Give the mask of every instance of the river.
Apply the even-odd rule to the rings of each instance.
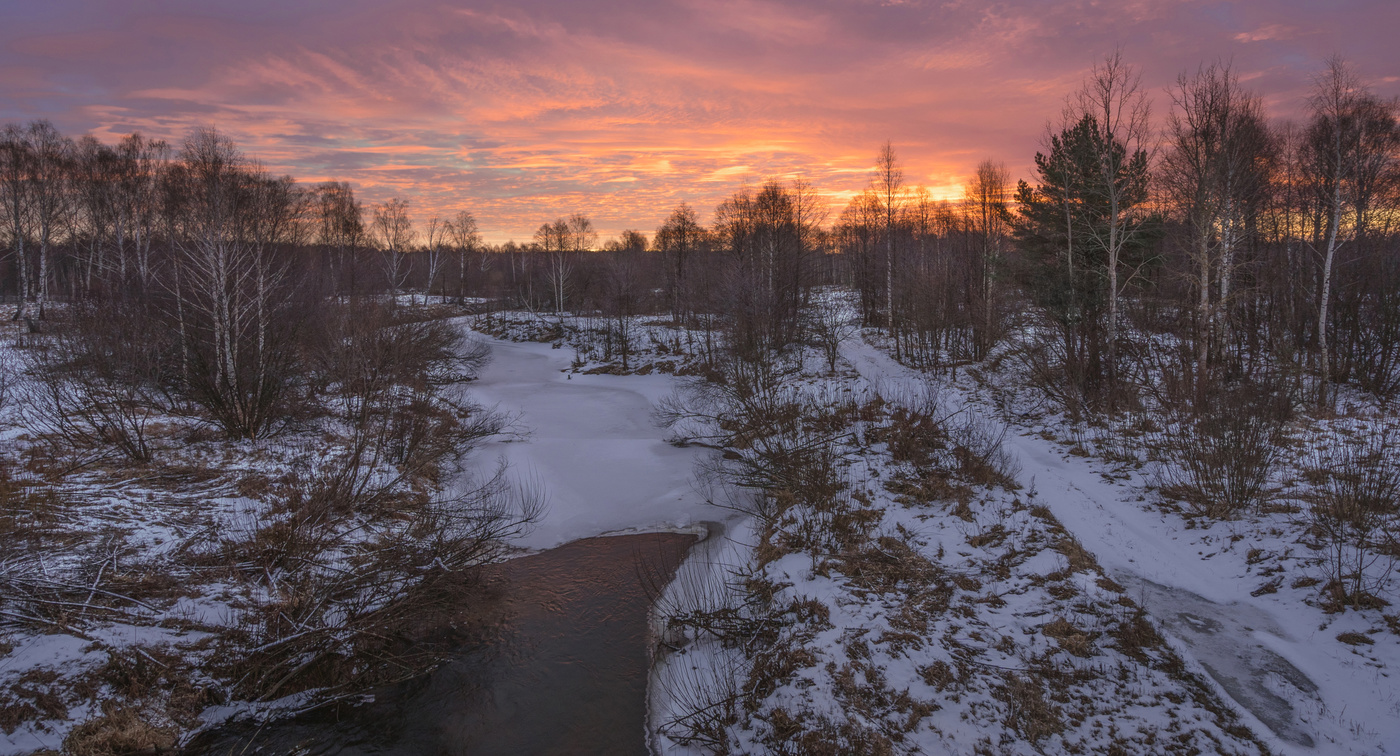
[[[325,709],[259,726],[250,722],[236,723],[204,734],[187,749],[194,754],[414,755],[429,754],[606,754],[647,755],[645,717],[649,657],[648,616],[657,588],[669,580],[696,537],[672,532],[579,539],[554,549],[493,565],[490,577],[502,582],[501,618],[488,642],[466,649],[430,675],[374,692],[372,703]]]
[[[470,387],[474,400],[511,416],[513,432],[477,451],[484,468],[504,458],[518,477],[542,488],[550,504],[538,526],[513,545],[536,552],[487,568],[500,590],[499,620],[489,637],[465,649],[430,675],[374,692],[372,703],[330,708],[267,724],[233,723],[202,734],[188,750],[203,754],[646,754],[646,690],[649,660],[647,630],[650,604],[695,541],[694,534],[677,532],[715,515],[691,483],[696,450],[671,447],[652,415],[654,402],[676,386],[671,376],[586,376],[567,373],[573,350],[489,339],[494,359]]]

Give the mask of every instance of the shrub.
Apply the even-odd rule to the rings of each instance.
[[[1270,481],[1278,466],[1284,425],[1293,405],[1288,397],[1267,387],[1251,386],[1225,391],[1205,401],[1195,416],[1177,416],[1177,433],[1168,435],[1161,451],[1162,463],[1158,470],[1159,483],[1164,494],[1185,501],[1195,514],[1218,519],[1232,519],[1242,512],[1263,505],[1270,496]]]
[[[119,301],[94,300],[73,305],[71,319],[43,338],[36,339],[28,353],[28,381],[22,385],[23,414],[29,428],[73,450],[105,457],[113,452],[139,464],[150,461],[154,452],[148,428],[168,410],[169,364],[172,341],[168,329],[161,328],[142,307]]]
[[[1344,444],[1339,452],[1317,455],[1313,463],[1317,469],[1326,471],[1326,479],[1313,489],[1308,510],[1310,529],[1316,545],[1323,553],[1329,579],[1324,587],[1332,606],[1360,608],[1376,604],[1376,594],[1386,585],[1394,558],[1394,546],[1400,533],[1400,467],[1392,431],[1383,431],[1365,439],[1360,445]]]
[[[158,753],[173,749],[176,743],[176,732],[174,728],[157,726],[149,722],[134,708],[118,706],[109,703],[104,705],[101,715],[74,728],[63,742],[63,751],[74,756],[123,756],[127,754]]]

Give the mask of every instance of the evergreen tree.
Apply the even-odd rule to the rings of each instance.
[[[1076,124],[1050,137],[1050,154],[1036,153],[1037,185],[1018,182],[1013,230],[1022,252],[1014,271],[1027,292],[1059,328],[1062,342],[1059,363],[1072,395],[1091,402],[1100,392],[1107,376],[1103,357],[1105,316],[1110,296],[1110,239],[1119,246],[1116,262],[1130,274],[1120,278],[1120,287],[1132,281],[1151,262],[1160,224],[1145,208],[1148,185],[1147,155],[1141,149],[1128,156],[1126,146],[1105,134],[1094,116],[1086,113]],[[1126,214],[1132,217],[1136,232],[1125,239],[1107,231]],[[1115,171],[1105,172],[1104,165],[1119,166]]]

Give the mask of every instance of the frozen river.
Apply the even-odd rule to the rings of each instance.
[[[517,544],[530,549],[548,548],[574,539],[607,533],[683,528],[714,516],[714,510],[691,486],[697,449],[677,448],[665,442],[667,431],[654,422],[653,403],[674,390],[677,381],[669,375],[626,376],[566,374],[574,351],[539,343],[518,343],[489,339],[494,358],[471,388],[475,400],[513,415],[518,436],[484,445],[477,457],[484,464],[503,456],[518,477],[537,479],[549,497],[549,509],[538,526]]]

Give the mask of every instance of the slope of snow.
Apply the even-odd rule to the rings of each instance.
[[[716,517],[690,483],[698,450],[677,448],[665,443],[666,431],[653,421],[653,402],[674,389],[673,376],[567,375],[574,350],[489,339],[496,359],[467,390],[472,400],[513,416],[513,431],[473,453],[469,464],[491,471],[498,457],[508,462],[516,479],[537,489],[550,504],[537,527],[514,543],[527,550],[545,549],[578,538],[627,531],[666,530],[705,531],[697,522]],[[238,494],[239,474],[272,479],[311,463],[294,435],[255,443],[184,444],[177,457],[194,474],[209,471],[195,483],[172,484],[172,490],[147,488],[139,478],[117,477],[110,492],[100,474],[74,481],[65,491],[75,497],[63,512],[73,530],[119,529],[123,546],[122,569],[157,569],[172,552],[217,536],[242,537],[267,524],[260,500]],[[153,609],[143,605],[110,623],[91,622],[85,633],[46,633],[25,628],[0,634],[0,708],[31,699],[6,693],[29,672],[59,675],[53,689],[62,693],[79,688],[68,681],[95,677],[110,657],[139,655],[156,646],[187,655],[197,667],[206,662],[208,651],[191,649],[208,635],[188,628],[227,627],[240,622],[239,590],[217,581],[182,586]],[[64,710],[43,721],[28,721],[8,734],[0,727],[0,756],[59,746],[70,729],[96,713],[73,696]],[[100,568],[116,573],[115,556]],[[62,554],[64,560],[82,561],[77,552]],[[20,429],[0,430],[11,441]],[[216,710],[205,721],[216,721]]]
[[[1186,537],[1181,519],[1143,507],[1142,475],[1114,478],[1093,461],[1067,453],[1063,447],[1027,429],[1010,429],[1003,445],[1021,461],[1020,480],[1148,611],[1181,653],[1208,674],[1221,692],[1256,720],[1256,730],[1281,753],[1395,753],[1400,747],[1400,688],[1390,674],[1400,668],[1400,648],[1386,637],[1359,653],[1333,639],[1340,631],[1367,629],[1355,617],[1330,618],[1315,607],[1269,595],[1251,597],[1259,576],[1247,574],[1245,549],[1230,548],[1239,535],[1220,523],[1216,551],[1204,554],[1202,536]],[[901,365],[872,345],[853,339],[843,347],[843,355],[867,379],[877,383],[904,382],[923,384],[929,377]],[[942,382],[950,404],[962,404],[972,413],[996,414],[954,383]]]
[[[694,576],[682,571],[658,608],[664,652],[653,670],[653,752],[692,756],[709,744],[732,753],[1182,753],[1259,753],[1263,750],[1237,716],[1199,684],[1156,634],[1144,630],[1136,606],[1027,491],[997,484],[987,470],[961,461],[962,442],[981,450],[980,431],[946,414],[958,406],[956,397],[936,395],[923,376],[873,358],[860,371],[827,376],[825,367],[788,376],[763,405],[779,418],[801,410],[802,427],[757,424],[753,429],[723,409],[719,426],[739,435],[730,458],[788,448],[829,448],[836,456],[785,468],[782,480],[802,479],[775,496],[777,512],[764,526],[734,537],[758,546],[730,555],[721,550]],[[746,568],[736,568],[731,556],[751,558]],[[773,433],[763,442],[749,442],[755,433]]]

